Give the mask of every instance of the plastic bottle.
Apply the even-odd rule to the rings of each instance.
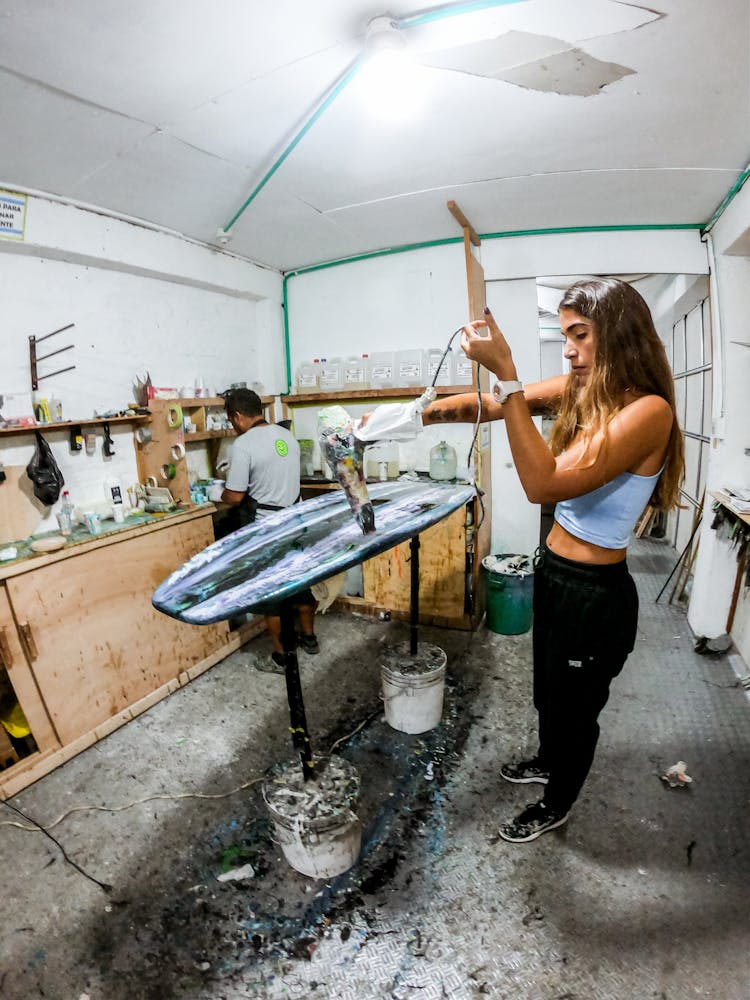
[[[343,387],[343,361],[339,358],[332,358],[328,360],[324,358],[320,359],[319,379],[320,392],[333,392],[340,391]]]
[[[70,493],[66,490],[62,494],[62,500],[60,510],[56,515],[60,532],[64,536],[70,535],[72,530],[74,508],[70,498]]]
[[[441,481],[452,480],[456,477],[457,457],[455,449],[444,441],[440,441],[439,444],[432,448],[430,452],[429,471],[430,478],[436,481]]]
[[[459,385],[469,385],[473,384],[473,362],[460,350],[454,358],[454,384]]]
[[[318,376],[318,371],[320,362],[317,358],[312,361],[304,361],[299,364],[296,371],[296,380],[297,392],[301,394],[317,392],[319,387]]]
[[[110,476],[105,482],[104,490],[107,502],[112,505],[121,505],[124,501],[122,488],[119,479]]]
[[[375,389],[382,388],[392,388],[395,384],[395,356],[393,351],[388,352],[377,352],[370,355],[369,362],[369,376],[371,388]]]
[[[424,352],[420,349],[409,349],[396,352],[396,365],[395,386],[402,387],[425,386],[425,361]]]
[[[427,350],[427,361],[426,384],[431,386],[435,379],[434,385],[445,386],[454,384],[453,379],[453,367],[454,357],[450,349],[442,361],[444,350],[439,348],[431,348]],[[435,381],[436,372],[437,378]]]
[[[367,377],[367,355],[359,356],[354,355],[346,358],[343,363],[343,388],[346,390],[359,390],[369,388],[369,383]]]

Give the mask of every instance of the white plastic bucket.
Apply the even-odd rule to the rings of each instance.
[[[447,656],[440,647],[427,643],[418,644],[416,657],[411,656],[408,641],[386,651],[381,668],[382,693],[386,720],[393,729],[410,734],[419,734],[434,728],[440,723],[442,716]]]
[[[314,778],[304,784],[298,779],[302,769],[299,761],[274,766],[263,788],[263,795],[270,818],[274,826],[275,838],[290,866],[302,874],[312,878],[331,878],[348,870],[357,860],[361,846],[361,823],[350,807],[359,795],[359,779],[355,767],[340,758],[328,758],[328,761],[316,762],[322,773],[319,781]],[[325,771],[327,763],[332,761],[340,780],[335,790],[326,781]],[[304,808],[306,798],[307,803],[322,802],[321,814],[310,817],[310,808]],[[289,792],[286,800],[280,786]]]

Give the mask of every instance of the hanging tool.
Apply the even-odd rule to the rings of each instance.
[[[72,365],[45,375],[39,376],[37,367],[39,362],[71,349],[75,346],[71,344],[42,356],[37,356],[37,344],[75,326],[74,322],[67,325],[41,337],[29,336],[29,347],[31,382],[31,387],[33,391],[37,391],[39,382],[42,380],[67,371],[73,370],[76,366]]]
[[[109,423],[104,422],[103,427],[104,438],[103,443],[103,453],[105,457],[112,457],[115,453],[113,442],[111,436]]]

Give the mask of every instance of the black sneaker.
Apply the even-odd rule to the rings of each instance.
[[[304,634],[298,634],[298,640],[300,648],[306,653],[312,655],[318,654],[320,650],[319,644],[316,636],[313,634],[308,635]]]
[[[542,800],[524,809],[515,819],[499,828],[499,836],[504,840],[515,843],[526,843],[534,840],[546,832],[561,826],[567,821],[569,813],[564,813],[546,806]]]
[[[538,757],[530,760],[504,763],[500,769],[500,774],[506,780],[513,783],[535,783],[544,785],[548,784],[549,774],[548,770],[539,764]]]
[[[273,651],[270,655],[268,659],[258,659],[255,665],[258,671],[284,675],[285,673],[285,660],[283,654]]]

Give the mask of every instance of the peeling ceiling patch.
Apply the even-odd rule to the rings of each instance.
[[[629,75],[633,75],[635,71],[622,65],[598,60],[580,49],[574,48],[495,74],[495,78],[531,90],[575,96],[593,96],[606,86]]]

